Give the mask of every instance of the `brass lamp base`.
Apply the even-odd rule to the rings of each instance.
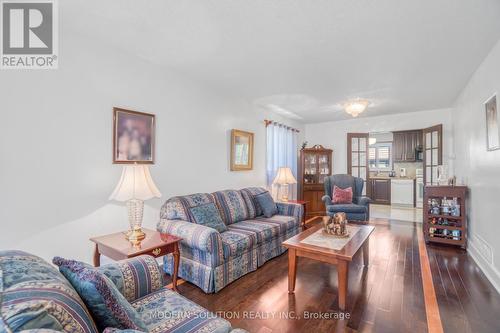
[[[134,230],[129,230],[126,234],[126,239],[133,243],[143,241],[141,240],[145,239],[146,235],[141,229],[142,228],[134,228]]]

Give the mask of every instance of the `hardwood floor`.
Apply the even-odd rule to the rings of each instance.
[[[208,295],[189,283],[181,283],[178,287],[181,294],[227,319],[236,327],[259,333],[276,332],[429,332],[428,327],[421,269],[418,235],[421,224],[375,219],[372,223],[377,227],[370,239],[370,265],[364,268],[362,255],[355,258],[349,269],[349,287],[346,313],[339,311],[337,295],[337,273],[335,267],[305,258],[298,258],[296,294],[288,295],[288,258],[286,254],[272,260],[256,271],[237,280],[218,293]],[[500,332],[500,296],[468,255],[457,248],[430,246],[426,248],[442,325],[444,332]],[[312,317],[322,314],[334,317],[330,319]],[[349,316],[342,320],[337,317],[342,315]]]

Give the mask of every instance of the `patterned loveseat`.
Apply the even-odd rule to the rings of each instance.
[[[160,218],[157,228],[160,232],[181,236],[179,277],[200,287],[204,292],[209,293],[217,292],[233,281],[250,272],[254,271],[267,261],[283,253],[286,249],[281,246],[282,242],[298,233],[303,213],[302,205],[276,202],[278,214],[267,218],[262,216],[263,212],[255,197],[267,191],[263,188],[253,187],[240,190],[229,190],[219,191],[211,194],[203,193],[174,197],[167,200],[161,209]],[[227,230],[220,233],[213,228],[198,224],[193,213],[195,208],[212,203],[215,204]],[[164,268],[167,273],[171,274],[173,270],[173,255],[166,255],[164,259]]]
[[[225,333],[247,332],[239,329],[232,330],[229,322],[212,314],[205,309],[180,295],[164,287],[163,280],[163,273],[153,257],[143,256],[103,266],[96,270],[87,264],[55,257],[53,262],[60,266],[62,274],[56,268],[39,257],[20,251],[0,251],[0,333],[22,332],[66,332],[95,333],[103,331],[107,333],[116,332],[200,332]],[[111,303],[109,295],[103,293],[105,302],[96,306],[95,285],[99,291],[107,285],[99,284],[94,274],[83,274],[79,277],[85,281],[77,286],[72,279],[65,278],[68,268],[78,272],[75,267],[92,272],[102,272],[100,281],[109,282],[121,300],[121,304]],[[128,312],[123,312],[124,304],[129,308]],[[108,316],[103,320],[102,315]]]

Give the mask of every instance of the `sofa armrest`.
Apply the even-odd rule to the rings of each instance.
[[[359,205],[368,206],[371,201],[371,199],[369,197],[365,196],[362,196],[354,198],[354,203],[355,203]]]
[[[332,198],[328,195],[323,195],[321,200],[322,200],[326,207],[327,206],[332,204]]]
[[[192,248],[205,252],[214,253],[222,252],[222,243],[220,235],[218,231],[212,228],[190,222],[179,220],[173,220],[161,219],[157,225],[157,229],[159,232],[166,233],[182,238],[181,243],[186,246]]]
[[[133,302],[139,298],[161,289],[165,284],[163,272],[154,257],[146,255],[135,257],[107,264],[97,268],[103,274],[110,278],[120,292],[129,302]]]
[[[277,206],[279,216],[280,215],[291,216],[295,217],[298,222],[302,221],[303,215],[304,215],[303,206],[300,204],[285,202],[277,202],[276,204]]]

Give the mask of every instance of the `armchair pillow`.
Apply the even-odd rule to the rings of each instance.
[[[352,187],[348,187],[344,189],[341,188],[335,185],[334,184],[334,188],[332,196],[333,198],[332,200],[333,204],[351,204],[353,199],[353,192]]]
[[[137,257],[110,263],[97,268],[98,271],[104,274],[109,278],[124,297],[130,302],[147,295],[164,287],[163,273],[154,257],[147,255],[142,255]]]
[[[268,218],[273,216],[277,214],[278,210],[276,204],[274,200],[268,191],[262,193],[255,196],[255,198],[259,205],[262,210],[264,216]]]
[[[61,273],[67,278],[83,300],[93,317],[99,330],[102,331],[108,327],[115,327],[123,329],[132,329],[136,330],[147,331],[147,326],[142,320],[137,312],[119,291],[108,277],[94,268],[82,262],[55,257],[52,262],[58,266]]]
[[[217,208],[213,202],[189,208],[191,213],[194,218],[194,223],[202,225],[215,229],[221,233],[227,230],[227,228],[222,219]]]

